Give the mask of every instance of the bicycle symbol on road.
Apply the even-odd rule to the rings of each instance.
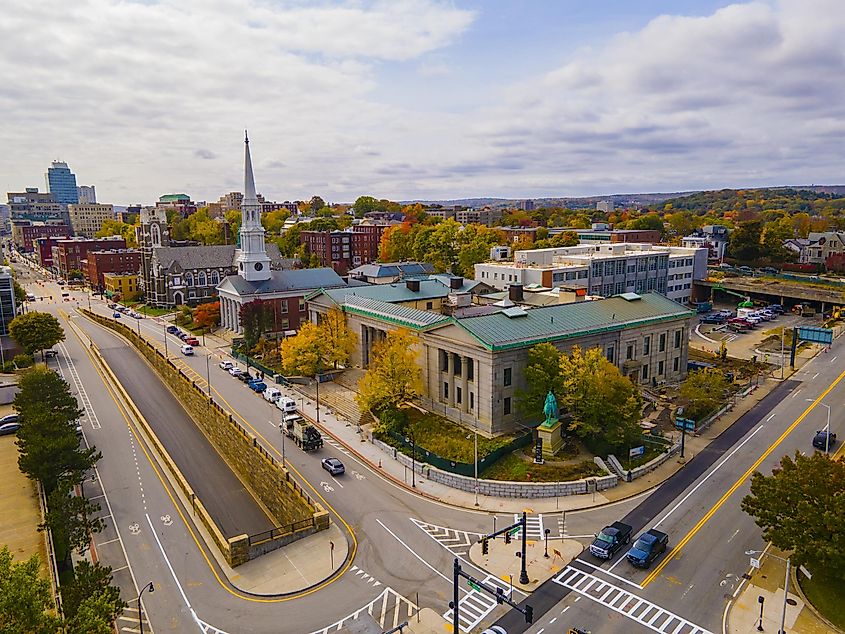
[[[140,527],[138,523],[133,523],[129,525],[129,530],[132,535],[138,535],[140,532]]]
[[[358,481],[363,480],[367,477],[366,476],[354,470],[350,472]]]
[[[165,526],[171,526],[173,522],[171,516],[168,514],[160,517],[161,521],[163,522]]]
[[[324,490],[324,491],[328,493],[334,491],[334,487],[331,486],[328,482],[322,481],[321,481],[320,485]]]

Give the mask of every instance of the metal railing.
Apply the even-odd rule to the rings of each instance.
[[[312,517],[307,519],[293,522],[284,526],[276,527],[266,531],[247,536],[249,546],[257,545],[283,537],[291,535],[302,530],[312,528],[316,525]]]

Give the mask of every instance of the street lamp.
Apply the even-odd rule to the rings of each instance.
[[[830,416],[831,410],[830,406],[822,402],[817,403],[827,409],[827,421],[826,425],[824,429],[826,435],[825,444],[825,453],[829,455],[830,433]],[[809,402],[814,402],[814,399],[805,399]]]
[[[210,372],[210,355],[207,350],[206,358],[207,380],[207,388],[209,400],[211,400],[211,395]]]
[[[166,322],[162,323],[164,336],[165,356],[165,360],[166,359],[168,358],[167,339],[167,329]]]
[[[154,591],[154,587],[153,582],[150,582],[144,586],[139,593],[138,597],[139,617],[139,630],[140,634],[143,634],[143,607],[141,602],[141,598],[143,593],[148,590],[151,595]]]
[[[545,528],[544,530],[545,544],[545,549],[544,556],[545,558],[549,558],[548,549],[548,540],[550,532],[550,528]]]
[[[415,440],[413,436],[414,435],[410,435],[405,437],[405,442],[411,444],[412,448],[412,488],[415,488]]]
[[[790,582],[791,562],[790,558],[783,558],[765,551],[752,550],[748,550],[744,553],[750,556],[755,554],[768,555],[786,563],[784,595],[780,625],[778,632],[778,634],[786,634],[785,625],[785,617],[787,606],[787,599]],[[762,601],[761,603],[761,623],[762,621]]]

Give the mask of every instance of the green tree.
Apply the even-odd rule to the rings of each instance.
[[[543,416],[543,409],[548,392],[552,392],[558,399],[562,394],[561,365],[562,353],[553,345],[549,343],[540,343],[529,349],[524,375],[526,387],[517,394],[517,404],[521,415],[528,420],[540,420]]]
[[[549,237],[549,232],[547,228],[542,226],[537,228],[535,235],[535,240],[544,240]]]
[[[20,450],[19,468],[31,478],[41,480],[48,495],[55,490],[60,479],[65,478],[74,483],[78,483],[85,471],[93,467],[102,456],[95,448],[81,449],[74,429],[75,422],[83,413],[65,381],[54,372],[44,368],[36,368],[26,373],[19,382],[19,391],[14,400],[14,407],[19,412],[21,427],[17,433],[17,444]]]
[[[79,606],[75,615],[66,621],[63,634],[114,634],[113,616],[114,606],[109,597],[103,594],[97,594],[85,598]]]
[[[240,320],[243,330],[244,347],[247,351],[251,351],[264,333],[269,331],[273,325],[274,317],[272,306],[270,303],[260,299],[256,299],[252,301],[241,305],[239,313]]]
[[[785,261],[789,256],[791,252],[784,247],[784,242],[794,237],[794,226],[792,220],[789,216],[783,216],[782,218],[766,224],[763,229],[762,235],[760,239],[761,244],[762,254],[772,260],[780,262]]]
[[[325,344],[325,362],[335,368],[339,365],[346,366],[357,345],[357,336],[348,326],[343,312],[338,306],[332,306],[319,323],[318,330]]]
[[[793,458],[785,456],[769,477],[757,471],[752,476],[750,493],[742,501],[741,508],[754,518],[758,526],[763,529],[763,539],[780,549],[791,552],[794,565],[808,565],[813,573],[819,570],[831,578],[845,580],[845,461],[830,458],[825,453],[815,452],[808,457],[796,452]]]
[[[55,608],[52,598],[50,582],[40,575],[40,560],[36,554],[24,562],[14,562],[13,557],[5,544],[0,551],[0,632],[12,634],[55,634],[60,630],[61,620],[50,612]]]
[[[353,210],[356,218],[362,218],[365,214],[379,210],[380,208],[378,200],[371,196],[359,196],[353,204]]]
[[[366,373],[359,382],[359,392],[356,396],[356,400],[362,411],[379,412],[386,409],[396,410],[401,405],[419,397],[423,390],[421,369],[417,363],[417,338],[407,329],[400,328],[389,332],[384,340],[373,345],[369,366]]]
[[[451,270],[454,274],[469,278],[474,278],[474,265],[489,260],[491,247],[506,243],[506,237],[501,230],[489,228],[482,225],[471,224],[465,227],[457,236],[457,261]]]
[[[760,257],[760,238],[763,228],[763,222],[756,219],[738,223],[736,229],[730,234],[729,251],[731,256],[742,262],[752,262],[756,260]]]
[[[138,246],[134,225],[129,224],[112,219],[107,219],[103,221],[100,230],[95,233],[95,237],[99,238],[115,236],[122,236],[126,242],[127,247],[134,248]]]
[[[98,563],[92,564],[85,560],[81,560],[75,565],[73,580],[62,585],[62,604],[64,616],[72,622],[83,605],[90,597],[101,597],[105,599],[104,604],[110,606],[107,614],[109,622],[116,619],[127,605],[121,598],[119,589],[112,585],[112,568]]]
[[[619,446],[629,441],[638,439],[641,433],[639,426],[642,404],[642,398],[636,386],[619,372],[618,368],[605,358],[600,348],[593,348],[583,352],[576,345],[569,355],[561,355],[561,395],[557,395],[560,408],[571,417],[569,430],[582,438],[601,438],[612,446]]]
[[[721,371],[709,368],[703,368],[689,373],[685,381],[681,384],[680,395],[685,404],[685,417],[698,421],[712,412],[723,402],[728,383]]]
[[[326,206],[325,202],[320,196],[316,195],[311,198],[310,203],[311,210],[314,212],[318,212]]]
[[[13,285],[16,305],[21,306],[26,300],[26,292],[24,288],[16,281],[18,280],[13,280]]]
[[[60,479],[56,487],[48,497],[48,509],[44,523],[39,526],[40,530],[50,529],[55,534],[61,534],[66,538],[68,546],[72,549],[82,552],[90,545],[91,534],[101,532],[105,526],[103,520],[93,515],[100,510],[99,504],[81,496],[74,495],[70,481]]]
[[[286,337],[281,343],[282,370],[286,376],[315,376],[318,372],[326,368],[326,360],[329,356],[328,347],[324,334],[312,321],[302,324],[297,334],[292,337]]]
[[[58,320],[52,314],[36,311],[32,311],[15,317],[9,325],[9,334],[27,353],[31,355],[52,347],[57,343],[65,339],[65,334]]]

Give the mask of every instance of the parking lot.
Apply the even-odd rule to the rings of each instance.
[[[822,320],[818,317],[802,317],[789,312],[771,320],[762,322],[751,329],[743,332],[733,332],[724,324],[700,324],[700,318],[696,318],[690,342],[692,347],[714,353],[718,352],[723,341],[727,347],[729,355],[736,358],[750,359],[755,355],[759,361],[772,363],[776,365],[780,365],[780,349],[776,341],[773,345],[764,345],[764,340],[772,336],[771,330],[783,328],[789,329],[799,326],[820,326]],[[736,305],[732,303],[722,303],[714,305],[714,310],[730,310],[736,313]],[[785,351],[787,362],[790,351],[787,344]]]

